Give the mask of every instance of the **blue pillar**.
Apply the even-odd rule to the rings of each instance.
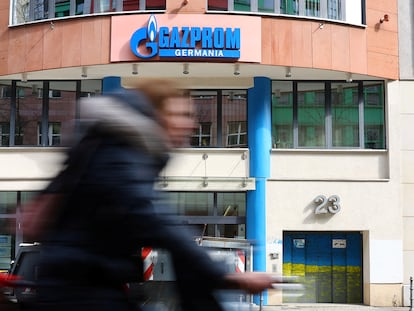
[[[270,174],[271,125],[271,80],[264,77],[254,77],[254,87],[248,90],[248,142],[250,157],[250,176],[256,179],[256,190],[247,192],[246,234],[248,239],[254,241],[253,260],[253,271],[266,271],[266,182]],[[267,305],[267,292],[263,292],[263,303]],[[257,294],[254,298],[254,303],[260,304],[260,298]]]
[[[104,77],[102,81],[102,94],[104,95],[118,89],[122,88],[121,83],[121,78],[116,76],[107,76],[109,77]]]

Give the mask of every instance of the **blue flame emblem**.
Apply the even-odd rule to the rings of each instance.
[[[154,15],[151,15],[148,22],[147,30],[149,38],[151,42],[154,42],[157,32],[157,23],[156,19]]]

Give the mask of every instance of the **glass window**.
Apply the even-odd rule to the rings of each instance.
[[[292,83],[280,81],[274,87],[272,94],[272,134],[273,132],[272,139],[273,148],[293,148],[293,96]]]
[[[232,192],[226,193],[196,192],[166,192],[166,198],[171,208],[169,213],[174,213],[179,216],[184,217],[183,223],[189,223],[192,228],[195,235],[202,236],[200,235],[208,236],[234,238],[236,237],[245,238],[246,197],[245,193]]]
[[[140,0],[123,0],[123,10],[126,11],[130,11],[139,10]]]
[[[16,82],[12,86],[10,81],[0,81],[0,146],[7,146],[23,145],[27,146],[54,146],[66,144],[73,133],[74,122],[77,116],[77,96],[84,97],[89,97],[97,95],[101,93],[101,80],[85,80],[81,81],[38,81]],[[16,95],[15,105],[12,105],[12,100],[11,96],[14,91]],[[12,128],[12,124],[15,124],[14,131],[14,141],[10,137]],[[44,132],[46,138],[44,142],[40,141],[43,137],[42,132]]]
[[[0,146],[9,146],[10,138],[10,123],[2,122],[0,122]]]
[[[274,81],[272,85],[272,142],[273,148],[356,148],[385,149],[384,86],[382,81],[326,82],[300,81]]]
[[[68,0],[55,0],[55,17],[59,17],[70,16],[70,1]]]
[[[227,130],[228,135],[227,136],[227,146],[247,146],[247,125],[246,121],[232,121],[228,123]]]
[[[148,10],[165,10],[166,8],[166,0],[146,0],[146,4],[145,9]]]
[[[49,146],[59,146],[61,143],[61,124],[57,122],[53,122],[55,123],[49,123],[48,127],[47,144]],[[38,145],[40,145],[42,140],[41,128],[41,124],[39,124],[38,129]]]
[[[365,148],[374,149],[381,149],[385,148],[384,115],[384,87],[382,83],[368,82],[364,82],[363,87],[364,108],[365,144]]]
[[[203,146],[216,146],[217,142],[217,91],[191,91],[191,95],[193,102],[195,106],[196,114],[196,120],[199,124],[197,128],[195,128],[192,138],[191,145],[196,147]]]
[[[341,0],[328,0],[328,18],[330,19],[341,20],[343,19],[342,14]]]
[[[191,95],[196,108],[196,117],[198,124],[193,133],[192,138],[191,145],[197,147],[221,147],[226,146],[235,147],[233,146],[243,147],[247,146],[247,130],[246,126],[247,120],[247,94],[246,90],[218,90],[216,91],[191,91]]]
[[[13,218],[0,218],[0,272],[7,272],[10,267],[11,262],[14,257],[15,251],[14,247],[15,243],[15,235],[11,232],[14,232],[16,227],[16,220]]]
[[[206,147],[211,146],[211,142],[210,144],[211,138],[211,122],[201,122],[194,130],[191,139],[191,146],[196,147]]]
[[[234,147],[247,147],[247,92],[244,90],[222,90],[222,110],[222,121],[221,125],[222,131],[221,141],[223,146]]]
[[[17,85],[16,108],[15,115],[15,132],[16,138],[14,144],[17,145],[29,145],[33,146],[37,145],[37,126],[40,121],[41,123],[42,113],[42,99],[38,97],[37,85],[24,82],[18,82]]]
[[[227,11],[228,9],[228,0],[209,0],[208,3],[208,10],[221,11]]]
[[[305,15],[308,16],[316,17],[320,17],[320,0],[305,0]]]
[[[17,192],[9,191],[1,192],[0,193],[0,214],[14,214],[16,213],[17,199]]]
[[[359,147],[360,144],[359,139],[359,113],[358,90],[358,84],[354,83],[333,83],[331,89],[332,115],[332,143],[333,147]]]
[[[274,0],[258,0],[258,11],[261,12],[273,12],[275,11],[274,4],[275,3]]]
[[[237,11],[251,11],[251,7],[250,0],[234,0],[234,10]]]
[[[299,0],[281,0],[280,3],[280,13],[284,14],[293,15],[299,15]]]
[[[302,83],[298,83],[298,137],[299,137],[298,141],[299,147],[307,147],[316,148],[325,147],[325,89],[323,83],[308,83],[304,82]]]
[[[48,4],[49,4],[47,0],[32,0],[30,1],[29,12],[29,20],[39,20],[48,18]]]

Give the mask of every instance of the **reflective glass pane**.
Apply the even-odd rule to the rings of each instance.
[[[308,83],[302,82],[304,83],[298,83],[298,141],[299,147],[315,147],[313,148],[325,147],[325,90],[324,83],[314,83],[312,82]]]
[[[251,5],[250,0],[235,0],[234,3],[234,10],[237,11],[251,11]]]
[[[218,215],[226,217],[231,216],[246,216],[246,197],[244,193],[217,193],[217,211]],[[230,238],[245,238],[245,229],[244,224],[224,224],[222,225],[217,225],[215,236]]]
[[[244,90],[223,90],[222,93],[222,144],[231,147],[247,147],[247,131],[246,127],[247,119],[247,92]]]
[[[228,0],[208,0],[208,10],[225,11],[229,10],[228,9]]]
[[[358,85],[355,83],[348,83],[344,84],[340,83],[333,83],[331,87],[332,117],[332,143],[333,147],[359,147],[359,119],[358,96]]]
[[[41,121],[42,117],[42,107],[43,103],[42,96],[42,82],[18,82],[16,92],[16,118],[15,141],[15,145],[27,145],[34,146],[38,145],[38,125]]]
[[[123,10],[126,11],[130,11],[139,10],[140,0],[123,0]]]
[[[70,14],[70,1],[68,0],[55,0],[55,17],[60,17],[69,16]]]
[[[274,0],[258,0],[258,11],[261,12],[274,12]]]
[[[217,145],[217,91],[192,91],[191,94],[192,99],[195,106],[196,114],[196,121],[198,124],[194,130],[191,139],[191,146],[196,147],[209,147]]]
[[[4,191],[0,192],[0,214],[14,214],[16,213],[17,201],[17,192],[11,191]]]
[[[384,87],[383,83],[368,82],[364,82],[363,90],[364,102],[364,114],[365,136],[364,134],[365,142],[365,148],[372,149],[385,149],[384,114]]]
[[[76,82],[72,81],[51,81],[49,89],[49,112],[48,141],[48,146],[53,146],[65,144],[72,135],[73,133],[73,127],[76,115]]]
[[[146,10],[165,10],[166,8],[166,1],[164,0],[146,0]]]
[[[305,14],[306,16],[319,17],[320,15],[320,0],[305,0]]]
[[[298,15],[299,13],[299,0],[280,0],[280,10],[281,14]]]
[[[10,123],[11,93],[11,81],[1,81],[0,84],[0,146],[9,146]]]
[[[293,97],[292,82],[278,81],[274,81],[272,84],[272,148],[293,148]]]
[[[16,230],[16,220],[13,218],[0,218],[0,272],[6,272],[10,267],[11,262],[14,257],[15,234]]]

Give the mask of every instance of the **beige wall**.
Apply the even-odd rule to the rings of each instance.
[[[401,141],[401,192],[403,215],[403,227],[404,231],[403,248],[404,272],[404,284],[406,285],[405,306],[409,305],[409,291],[410,277],[414,277],[414,194],[414,137],[413,133],[414,117],[414,85],[412,81],[399,81],[399,99],[401,106],[400,111]]]

